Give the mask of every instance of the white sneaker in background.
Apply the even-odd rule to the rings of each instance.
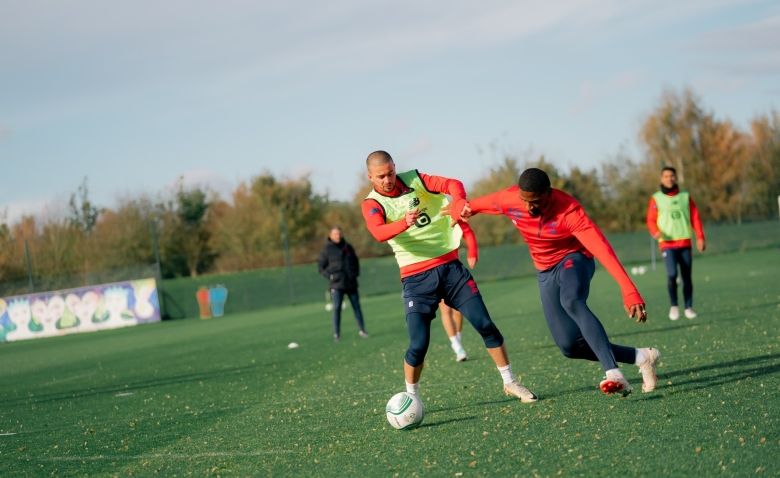
[[[678,306],[671,306],[669,314],[669,318],[674,321],[674,320],[678,320],[680,316]]]
[[[459,362],[466,361],[468,358],[467,354],[464,348],[460,348],[457,352],[456,357],[456,361]]]
[[[697,314],[691,309],[693,308],[686,308],[684,312],[685,316],[689,319],[693,319],[697,317]]]

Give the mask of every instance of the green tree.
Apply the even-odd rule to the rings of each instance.
[[[89,234],[93,229],[97,221],[102,209],[93,205],[89,198],[87,182],[87,177],[85,176],[80,186],[78,187],[77,192],[72,193],[69,202],[69,221],[72,226],[80,229]]]

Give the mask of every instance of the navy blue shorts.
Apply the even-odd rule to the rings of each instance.
[[[419,313],[428,318],[434,317],[442,298],[447,306],[459,310],[464,303],[475,297],[482,297],[471,274],[459,260],[454,260],[431,269],[402,279],[406,314],[413,313]]]

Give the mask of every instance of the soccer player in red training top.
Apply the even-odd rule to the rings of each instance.
[[[407,392],[417,394],[419,381],[430,340],[430,327],[439,303],[443,299],[449,306],[461,311],[482,337],[489,354],[496,364],[503,379],[505,392],[525,402],[537,401],[537,396],[518,382],[512,372],[503,337],[489,315],[476,284],[471,275],[458,259],[458,248],[461,237],[461,229],[439,214],[440,209],[449,203],[445,195],[450,193],[458,211],[466,204],[465,191],[460,181],[422,174],[414,170],[396,175],[395,165],[390,155],[382,150],[370,154],[366,161],[368,176],[374,187],[363,203],[362,210],[368,230],[380,242],[387,241],[392,247],[400,267],[410,344],[405,356],[404,370]],[[459,219],[455,213],[454,222]]]
[[[643,392],[656,390],[656,365],[661,353],[655,348],[638,349],[611,343],[601,323],[586,304],[590,283],[595,270],[594,255],[621,286],[625,310],[630,318],[637,317],[637,322],[645,322],[647,318],[643,299],[621,265],[607,240],[574,198],[560,190],[551,188],[549,176],[538,168],[529,168],[522,173],[517,186],[469,201],[459,212],[463,220],[476,213],[507,215],[524,237],[536,267],[544,314],[555,343],[566,357],[600,362],[607,375],[599,387],[607,394],[618,393],[626,397],[633,390],[618,367],[617,362],[639,365],[643,378]]]
[[[698,317],[692,308],[693,297],[691,239],[691,225],[695,231],[697,248],[702,253],[706,247],[704,232],[698,210],[688,191],[682,190],[677,186],[676,169],[666,166],[662,171],[661,180],[661,189],[651,196],[647,212],[646,223],[651,235],[658,240],[667,271],[668,287],[671,304],[669,318],[676,321],[679,317],[677,286],[677,269],[679,264],[683,285],[683,293],[685,304],[685,316],[690,319]]]

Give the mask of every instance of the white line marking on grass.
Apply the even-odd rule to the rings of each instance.
[[[73,380],[90,376],[96,373],[97,373],[97,371],[93,371],[93,372],[88,373],[62,379],[58,380],[56,380],[56,379],[51,382],[47,382],[41,385],[44,386],[48,386],[61,383],[62,382]]]
[[[11,432],[9,433],[1,433],[0,436],[9,436],[16,435],[16,433]]]
[[[120,393],[115,395],[115,397],[121,397],[130,396],[134,394],[134,392],[127,392],[123,393]]]
[[[212,452],[192,454],[151,454],[126,456],[122,455],[104,455],[82,456],[63,456],[39,458],[39,461],[88,461],[111,460],[138,460],[161,459],[170,459],[174,460],[181,459],[189,460],[187,459],[210,457],[245,457],[293,453],[297,452],[293,450],[262,450],[264,451],[244,452]]]

